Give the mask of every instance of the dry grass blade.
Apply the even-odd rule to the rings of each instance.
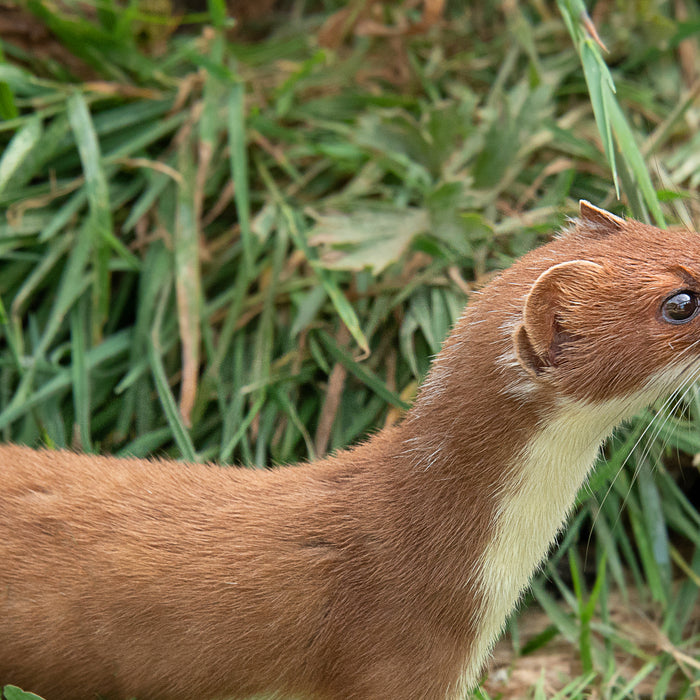
[[[319,421],[314,442],[316,454],[320,457],[327,454],[332,428],[337,416],[348,371],[342,363],[336,362],[329,376],[327,391],[325,395],[320,413]],[[350,335],[345,326],[341,327],[336,337],[336,341],[339,346],[346,346],[350,339]]]
[[[186,142],[181,146],[178,160],[184,183],[178,188],[178,193],[174,235],[177,307],[182,347],[182,377],[180,397],[180,412],[185,426],[191,427],[191,415],[196,396],[200,359],[200,324],[201,296],[199,236],[197,222],[197,194],[193,186],[194,176],[194,169],[188,152],[190,144]]]

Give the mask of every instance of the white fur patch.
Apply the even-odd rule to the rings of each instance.
[[[644,389],[629,397],[598,403],[563,401],[552,417],[526,446],[515,465],[510,465],[517,478],[504,492],[497,512],[493,538],[487,545],[475,576],[485,601],[479,617],[476,637],[455,694],[457,698],[476,684],[485,661],[506,620],[535,571],[544,558],[566,518],[578,491],[595,462],[602,442],[610,435],[615,427],[664,394],[676,389],[687,365],[670,368],[654,376]]]

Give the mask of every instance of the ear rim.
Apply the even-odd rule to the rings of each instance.
[[[601,208],[597,207],[584,198],[579,201],[579,218],[582,222],[599,227],[614,228],[608,233],[620,232],[626,225],[626,220]]]
[[[589,260],[577,259],[562,262],[551,266],[541,273],[530,288],[523,302],[522,320],[516,327],[512,336],[517,362],[532,376],[539,379],[547,368],[556,367],[556,354],[558,333],[557,312],[561,307],[556,298],[567,293],[575,293],[576,287],[585,281],[589,282],[598,281],[605,270],[603,265]],[[541,297],[551,297],[547,301]]]
[[[515,358],[518,364],[534,379],[541,379],[544,372],[548,366],[544,359],[537,354],[532,346],[526,330],[524,324],[520,323],[516,327],[512,336]]]

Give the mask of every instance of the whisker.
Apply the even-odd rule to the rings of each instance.
[[[688,380],[685,387],[673,394],[677,399],[664,415],[660,411],[650,423],[650,427],[656,423],[656,428],[652,434],[648,436],[647,442],[638,458],[636,460],[636,464],[627,493],[623,501],[623,507],[625,506],[629,497],[632,488],[637,478],[644,462],[648,459],[654,444],[663,429],[670,420],[677,409],[684,401],[685,397],[692,388],[695,380],[700,372],[700,367]],[[655,419],[663,415],[663,420],[659,421]]]
[[[647,445],[641,455],[641,459],[645,459],[648,455],[650,445],[656,440],[663,429],[668,422],[672,418],[673,414],[684,401],[687,394],[691,391],[700,372],[700,368],[687,380],[685,387],[682,387],[672,395],[678,397],[673,406],[671,406],[663,421],[658,424],[657,428],[652,435],[648,437]],[[660,410],[655,418],[662,414]]]
[[[615,483],[642,441],[646,438],[647,446],[639,459],[640,463],[648,454],[652,445],[674,412],[692,389],[700,375],[700,364],[695,356],[679,373],[678,378],[683,380],[677,389],[667,397],[636,440],[612,479],[594,516],[586,548],[586,557],[589,549],[594,528],[603,506],[610,495]],[[635,468],[628,491],[623,500],[623,506],[627,502],[632,486],[638,475],[640,466]],[[679,355],[684,353],[699,345],[700,339],[683,350]],[[622,507],[616,517],[613,528],[619,523]],[[659,420],[662,416],[666,416],[660,424]],[[647,434],[655,427],[651,435]],[[689,372],[689,376],[682,376]]]

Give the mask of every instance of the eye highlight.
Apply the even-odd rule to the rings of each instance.
[[[686,290],[675,293],[664,301],[661,308],[661,313],[664,320],[673,324],[681,324],[690,321],[696,314],[700,306],[700,299],[695,292],[689,290]]]

